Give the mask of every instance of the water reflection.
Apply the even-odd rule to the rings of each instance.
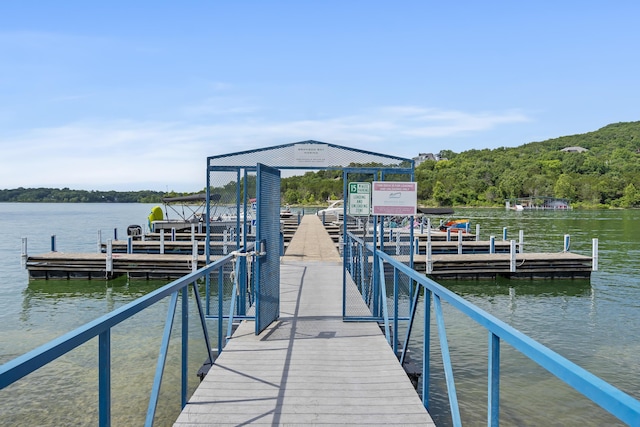
[[[461,296],[480,297],[493,297],[503,295],[507,295],[513,297],[522,295],[544,297],[570,296],[573,297],[591,297],[591,283],[589,279],[563,279],[541,280],[534,281],[530,280],[512,280],[505,278],[498,278],[493,280],[440,280],[439,283]]]

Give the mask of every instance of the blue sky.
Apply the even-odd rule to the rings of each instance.
[[[0,188],[35,187],[63,187],[92,190],[153,190],[198,191],[205,186],[207,156],[313,139],[403,157],[449,149],[454,151],[515,146],[556,137],[589,132],[611,123],[640,120],[640,1],[419,1],[333,0],[265,1],[36,1],[0,2]]]

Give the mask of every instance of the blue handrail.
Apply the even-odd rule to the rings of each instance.
[[[345,263],[355,281],[362,280],[360,272],[363,264],[369,262],[361,254],[372,254],[371,268],[384,271],[384,264],[393,268],[394,281],[398,281],[398,272],[425,290],[425,297],[423,360],[422,374],[423,382],[423,404],[428,407],[429,365],[429,348],[431,299],[434,299],[435,315],[439,333],[453,425],[461,425],[459,410],[456,397],[452,366],[449,356],[445,332],[444,318],[440,305],[443,300],[485,328],[489,333],[488,357],[489,361],[488,386],[488,426],[499,426],[499,414],[500,342],[504,341],[536,363],[622,421],[630,425],[640,425],[640,401],[625,393],[529,337],[425,276],[349,232],[346,241],[347,246],[360,246],[357,250],[350,252],[358,254],[358,258]],[[399,357],[403,360],[406,353],[406,347],[415,317],[418,292],[413,297],[408,332],[405,338],[404,348]],[[395,332],[398,319],[397,314],[393,319]],[[397,299],[394,295],[392,304],[397,304]],[[383,319],[387,325],[390,319]],[[393,313],[398,313],[395,306]]]
[[[1,390],[92,339],[98,336],[99,397],[99,426],[110,426],[111,419],[111,328],[169,296],[171,297],[149,403],[145,425],[152,425],[161,384],[172,327],[178,299],[178,292],[182,292],[182,376],[181,399],[182,407],[186,406],[187,396],[188,300],[187,295],[189,286],[193,284],[193,293],[201,324],[210,364],[213,363],[212,352],[205,320],[205,313],[202,307],[197,287],[198,280],[209,275],[217,270],[222,271],[225,265],[234,261],[234,254],[230,254],[212,263],[139,298],[119,308],[0,366],[0,388]]]

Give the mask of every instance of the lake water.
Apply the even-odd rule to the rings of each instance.
[[[508,227],[509,238],[517,239],[521,228],[525,233],[525,251],[562,252],[564,234],[571,234],[571,251],[591,255],[591,238],[599,238],[600,270],[589,280],[531,280],[449,281],[442,283],[467,299],[632,396],[640,397],[640,273],[636,265],[640,252],[640,210],[514,212],[501,209],[459,209],[456,216],[469,218],[480,225],[483,241],[491,234],[501,239],[503,227]],[[51,235],[56,234],[57,250],[65,252],[96,252],[98,229],[105,239],[112,236],[115,227],[123,237],[129,224],[144,224],[153,204],[0,204],[0,364],[5,362],[133,300],[167,282],[119,279],[111,281],[30,281],[21,263],[21,239],[27,236],[29,254],[49,252]],[[97,342],[91,342],[0,392],[0,412],[3,425],[95,425],[97,421]],[[501,425],[615,425],[618,421],[504,344],[501,360]],[[139,425],[143,423],[167,306],[164,302],[113,329],[113,425]],[[486,331],[445,306],[445,314],[464,425],[486,425]],[[155,425],[171,425],[179,412],[178,369],[167,369]],[[206,354],[197,338],[199,329],[191,322],[193,335],[189,366],[199,366]],[[440,426],[448,424],[445,398],[434,397],[431,402],[432,414]],[[171,367],[179,363],[178,332],[173,339],[168,362]],[[442,377],[435,365],[433,379],[436,390],[442,390]],[[198,381],[194,373],[190,378],[190,388],[196,388]]]

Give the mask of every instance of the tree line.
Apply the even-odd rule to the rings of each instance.
[[[547,196],[569,199],[574,207],[640,207],[640,122],[614,123],[593,132],[528,143],[519,147],[473,150],[456,153],[450,150],[439,151],[440,160],[426,160],[415,168],[415,180],[418,184],[418,203],[425,206],[502,206],[506,200],[524,197]],[[162,198],[193,194],[189,193],[146,191],[95,191],[43,188],[19,188],[10,190],[0,190],[0,202],[81,202],[160,203]],[[312,172],[281,179],[281,200],[284,205],[319,205],[329,199],[342,198],[343,186],[341,169]],[[218,192],[231,199],[235,198],[235,181],[218,188],[212,188],[213,193]],[[246,188],[249,194],[255,194],[255,176],[241,183],[242,192]],[[350,176],[349,181],[373,181],[373,175]],[[385,180],[409,180],[406,176],[395,177],[387,175]],[[565,151],[566,147],[579,147],[586,150]]]
[[[140,191],[97,191],[77,190],[66,188],[59,189],[55,188],[21,188],[0,190],[0,202],[29,202],[70,203],[159,203],[163,197],[168,195],[163,192],[146,190]]]
[[[612,124],[593,132],[525,144],[520,147],[474,150],[457,153],[446,149],[439,153],[440,160],[426,160],[415,168],[415,180],[418,184],[418,200],[422,206],[503,206],[506,200],[524,197],[545,196],[569,199],[574,207],[640,207],[640,122]],[[323,171],[282,179],[283,200],[289,204],[313,202],[342,196],[342,171]],[[579,147],[587,150],[582,152],[562,151],[569,147]]]

